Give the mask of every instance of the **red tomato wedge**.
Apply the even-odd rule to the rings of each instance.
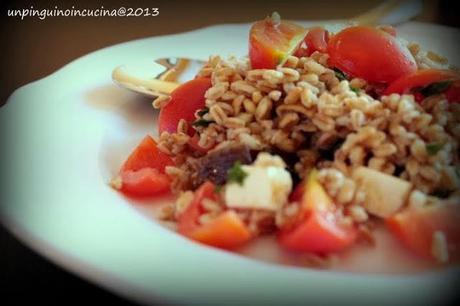
[[[214,201],[219,201],[215,190],[215,185],[208,181],[203,184],[197,190],[192,201],[185,211],[178,217],[178,232],[192,239],[205,244],[221,248],[229,249],[237,247],[245,243],[251,239],[251,235],[245,224],[242,221],[234,212],[230,211],[224,212],[208,223],[203,225],[199,225],[199,218],[203,212],[202,203],[203,199],[210,199]]]
[[[212,182],[207,181],[200,186],[195,192],[194,197],[192,201],[186,209],[178,218],[178,230],[180,234],[186,235],[190,234],[194,230],[200,226],[198,220],[203,211],[201,204],[205,198],[217,201],[217,196],[215,193],[215,186]]]
[[[447,247],[450,260],[460,260],[460,206],[455,204],[439,204],[424,207],[408,208],[387,219],[386,223],[390,230],[404,245],[415,253],[423,257],[431,259],[435,259],[432,250],[433,236],[436,231],[440,231],[445,235],[447,243]]]
[[[121,188],[120,190],[124,193],[128,195],[140,197],[147,196],[157,195],[168,192],[170,189],[170,180],[167,174],[161,173],[156,169],[150,168],[145,168],[135,171],[125,171],[120,174],[122,182]]]
[[[287,57],[295,51],[306,35],[307,30],[301,26],[290,22],[280,20],[278,14],[274,13],[272,16],[253,24],[250,31],[249,38],[249,56],[252,69],[272,69],[279,65],[283,64]]]
[[[199,109],[202,109],[205,105],[205,98],[204,96],[207,90],[212,86],[210,78],[196,78],[181,85],[174,90],[171,94],[171,100],[160,110],[158,127],[161,134],[164,131],[172,133],[177,131],[177,126],[180,120],[181,119],[185,119],[190,125],[195,119],[194,113]],[[189,129],[192,134],[194,129]]]
[[[306,215],[306,219],[291,231],[287,233],[281,233],[279,237],[279,241],[282,246],[289,250],[302,252],[325,253],[337,252],[342,250],[352,244],[356,238],[356,232],[348,228],[344,228],[338,224],[333,213],[327,212],[313,211]]]
[[[417,67],[415,60],[408,49],[396,38],[384,31],[368,26],[354,26],[343,30],[331,37],[328,45],[329,63],[349,75],[362,78],[371,83],[388,83],[393,81],[400,77],[416,71]]]
[[[146,136],[133,151],[121,167],[119,176],[120,182],[113,184],[124,193],[131,196],[151,196],[160,194],[169,191],[170,183],[170,179],[164,172],[166,167],[174,164],[171,157],[159,150],[155,141],[152,137]]]
[[[312,170],[304,188],[298,186],[292,195],[293,198],[299,198],[299,194],[303,188],[305,193],[300,197],[300,212],[284,225],[278,236],[279,243],[285,248],[292,251],[303,252],[326,253],[337,252],[342,250],[349,246],[355,241],[357,234],[354,227],[349,227],[339,224],[334,213],[334,204],[316,178],[317,172]]]
[[[171,157],[159,150],[155,141],[151,136],[146,136],[130,155],[124,163],[121,168],[120,172],[129,171],[135,171],[139,170],[143,168],[153,168],[158,170],[163,173],[166,166],[170,166],[174,164]]]
[[[329,37],[329,32],[321,27],[314,27],[309,29],[307,34],[303,42],[296,51],[295,54],[298,57],[304,57],[309,56],[316,51],[322,52],[326,54],[328,45]]]
[[[226,211],[208,223],[201,226],[189,234],[189,237],[204,244],[226,249],[231,249],[242,245],[251,239],[251,234],[243,222],[234,211]]]
[[[411,94],[416,89],[423,88],[434,83],[445,81],[451,81],[460,79],[460,75],[456,72],[450,70],[430,69],[422,69],[424,70],[419,70],[407,75],[403,76],[392,82],[384,92],[384,95],[389,95],[393,93],[404,94]],[[456,100],[455,95],[451,95],[449,101],[453,102]]]

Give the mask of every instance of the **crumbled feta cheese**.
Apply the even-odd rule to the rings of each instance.
[[[292,188],[292,180],[290,174],[283,167],[263,165],[264,166],[256,166],[256,162],[254,165],[245,165],[241,166],[243,170],[247,175],[242,184],[232,183],[227,183],[225,190],[225,201],[227,206],[233,208],[242,208],[265,209],[275,211],[281,208],[287,200]]]

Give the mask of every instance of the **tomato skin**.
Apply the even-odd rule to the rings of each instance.
[[[204,211],[202,205],[203,199],[208,199],[218,202],[218,197],[215,191],[215,185],[208,181],[200,186],[196,191],[193,200],[182,214],[178,217],[178,232],[196,241],[209,245],[221,248],[230,249],[240,246],[250,240],[252,236],[246,226],[238,216],[233,211],[226,211],[222,213],[213,220],[208,223],[203,225],[199,224],[199,218]]]
[[[408,49],[404,46],[393,36],[381,30],[367,26],[353,26],[345,29],[334,35],[330,40],[328,45],[329,63],[349,75],[362,78],[371,83],[389,83],[402,76],[414,72],[417,68],[416,62]]]
[[[120,172],[131,171],[136,171],[146,167],[154,168],[158,170],[163,173],[166,166],[170,166],[174,164],[170,156],[164,153],[158,149],[155,140],[151,136],[147,135],[143,139],[137,147],[133,151],[124,163],[121,168]]]
[[[251,64],[251,69],[271,69],[275,67],[280,63],[282,59],[282,55],[280,55],[268,48],[261,44],[257,39],[250,35],[249,46],[249,56]]]
[[[447,99],[450,103],[460,103],[460,81],[456,81],[458,82],[454,82],[450,87],[445,93],[445,95]]]
[[[158,126],[160,134],[165,131],[171,133],[176,132],[178,123],[182,119],[186,120],[190,125],[195,119],[194,113],[205,106],[205,98],[204,96],[206,92],[212,85],[210,78],[196,78],[180,85],[171,94],[171,100],[160,110]],[[192,128],[189,132],[193,133]]]
[[[167,174],[160,173],[157,169],[149,168],[143,168],[136,171],[125,171],[120,174],[120,177],[122,181],[121,190],[124,194],[139,197],[158,195],[168,192],[170,188],[170,180]]]
[[[291,199],[295,200],[300,202],[300,206],[299,213],[286,222],[281,229],[278,235],[278,240],[281,246],[291,251],[302,252],[327,253],[340,251],[349,246],[356,240],[357,234],[356,229],[352,226],[348,226],[340,225],[334,214],[335,205],[327,194],[322,186],[317,179],[317,171],[313,169],[310,173],[306,182],[299,184],[291,195]]]
[[[301,181],[294,189],[291,193],[289,197],[289,202],[300,202],[305,192],[305,182]]]
[[[195,192],[194,197],[192,201],[186,209],[178,218],[178,232],[184,235],[187,235],[197,228],[199,227],[198,219],[203,212],[204,211],[201,205],[202,202],[205,198],[217,201],[217,196],[215,193],[215,186],[212,182],[207,181],[200,186]]]
[[[243,222],[234,211],[230,211],[224,212],[208,223],[201,226],[187,235],[192,239],[208,245],[226,249],[232,249],[241,246],[251,239],[251,233]]]
[[[449,80],[458,79],[459,77],[458,73],[450,70],[432,69],[422,69],[401,77],[396,80],[390,84],[384,92],[383,95],[389,95],[393,93],[404,94],[410,94],[413,89],[420,87],[424,87],[434,83]]]
[[[352,244],[355,240],[357,235],[356,230],[352,228],[348,228],[338,225],[337,221],[332,213],[328,212],[313,211],[308,215],[304,221],[290,232],[281,232],[278,238],[281,245],[288,250],[300,252],[326,253],[337,252],[342,250]]]
[[[302,43],[294,54],[298,57],[304,57],[309,56],[316,51],[322,52],[326,54],[328,45],[329,37],[329,32],[321,27],[312,27],[308,32],[303,42],[305,46],[304,47]]]
[[[441,231],[446,237],[449,255],[449,260],[460,260],[460,205],[451,203],[452,204],[437,204],[424,207],[410,207],[386,219],[386,224],[394,236],[398,239],[409,249],[420,256],[429,259],[435,259],[432,254],[431,249],[433,234],[437,231]]]
[[[299,25],[285,21],[276,20],[272,17],[254,23],[250,30],[249,39],[249,56],[252,69],[272,69],[284,62],[288,55],[293,53],[306,35],[306,29]]]
[[[151,136],[147,135],[131,153],[120,169],[118,178],[114,182],[114,187],[120,189],[125,195],[142,197],[158,195],[169,191],[170,183],[169,177],[164,173],[166,166],[174,165],[171,157],[159,150],[155,141]]]

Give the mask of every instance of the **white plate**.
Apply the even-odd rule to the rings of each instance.
[[[131,148],[147,133],[154,134],[154,113],[148,100],[118,88],[112,84],[110,76],[113,68],[134,58],[155,58],[167,56],[180,56],[205,59],[211,54],[234,55],[240,56],[246,54],[248,25],[219,25],[187,33],[138,40],[103,49],[80,58],[47,77],[17,90],[0,111],[2,147],[1,170],[1,220],[14,234],[38,252],[71,271],[124,296],[146,303],[161,300],[190,305],[218,304],[223,305],[241,303],[255,305],[294,305],[315,302],[327,305],[352,302],[360,304],[438,304],[452,293],[454,269],[444,269],[419,274],[401,275],[368,274],[314,270],[271,264],[196,244],[163,227],[139,212],[123,197],[109,188],[106,183]],[[400,34],[410,40],[418,40],[426,47],[445,54],[458,66],[458,30],[418,23],[409,23],[400,27]]]

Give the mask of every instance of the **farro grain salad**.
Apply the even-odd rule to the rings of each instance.
[[[275,235],[280,248],[287,252],[311,254],[325,257],[342,252],[356,244],[372,241],[374,226],[381,224],[414,255],[439,263],[456,263],[460,258],[460,75],[442,56],[421,50],[417,43],[401,40],[393,27],[350,26],[334,34],[321,27],[306,28],[283,20],[276,13],[253,24],[249,32],[249,57],[224,59],[213,55],[194,79],[181,85],[168,97],[157,98],[152,104],[160,110],[158,125],[159,138],[145,137],[122,166],[118,176],[112,180],[112,186],[129,196],[155,196],[168,192],[176,194],[178,200],[162,208],[161,219],[175,221],[179,233],[198,242],[226,249],[236,249],[264,235]]]

